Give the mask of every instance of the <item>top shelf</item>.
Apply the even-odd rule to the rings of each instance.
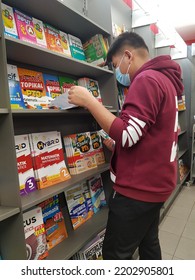
[[[100,26],[77,11],[76,11],[66,5],[63,0],[38,0],[28,1],[28,5],[25,0],[4,0],[3,2],[22,11],[27,14],[37,18],[44,22],[52,25],[60,30],[78,37],[84,42],[92,36],[99,33],[106,37],[110,36],[109,32]]]
[[[113,75],[113,71],[89,64],[89,63],[72,58],[68,57],[63,54],[58,53],[32,44],[9,36],[5,36],[6,42],[6,48],[8,60],[14,61],[35,66],[53,70],[60,72],[67,73],[70,75],[78,76],[79,77],[86,76],[91,78],[95,77],[97,78],[107,74]]]

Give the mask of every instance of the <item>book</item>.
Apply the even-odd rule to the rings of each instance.
[[[2,12],[2,16],[4,28],[4,34],[7,35],[12,36],[10,37],[18,38],[18,34],[15,20],[13,8],[3,3],[1,3]]]
[[[42,21],[33,17],[33,23],[36,39],[37,45],[43,47],[43,48],[47,48],[47,44],[44,30],[43,23]]]
[[[97,34],[93,36],[83,44],[83,47],[86,59],[88,63],[96,62],[96,64],[98,64],[102,62],[106,59],[107,53],[107,48],[105,43],[104,38],[102,34]]]
[[[20,195],[26,195],[36,190],[37,189],[36,184],[32,161],[28,135],[16,135],[14,136],[15,142],[15,146],[17,162],[18,175],[19,179]]]
[[[63,137],[64,141],[64,144],[66,152],[68,164],[70,172],[72,175],[79,174],[83,172],[91,169],[97,167],[97,164],[95,158],[94,152],[92,146],[90,134],[89,132],[85,132],[81,133],[68,135]]]
[[[90,192],[89,187],[86,181],[82,182],[84,183],[81,183],[83,191],[83,193],[85,200],[85,204],[87,211],[89,217],[92,217],[94,213],[93,209],[93,205]]]
[[[28,109],[48,109],[50,103],[52,99],[53,98],[47,96],[45,90],[43,76],[41,72],[36,71],[22,68],[18,67],[18,71],[21,89],[24,101]]]
[[[86,59],[81,40],[77,37],[70,34],[68,34],[68,37],[70,48],[71,53],[72,57],[76,59],[85,61]]]
[[[84,246],[82,247],[76,255],[75,259],[86,260],[102,260],[103,258],[102,254],[102,250],[103,242],[105,234],[105,229],[99,233],[90,241]]]
[[[29,16],[14,8],[14,15],[16,23],[18,34],[19,39],[20,39],[27,42],[34,44],[36,44],[36,38],[33,24],[33,20],[32,17]]]
[[[25,109],[26,107],[21,90],[17,66],[15,65],[7,64],[8,81],[9,91],[10,100],[11,108],[14,109]]]
[[[68,92],[71,87],[75,85],[78,85],[77,80],[75,80],[75,79],[63,76],[59,76],[59,81],[61,89],[62,95],[57,97],[54,101],[52,101],[50,105],[51,107],[55,107],[63,110],[72,108],[77,107],[77,106],[68,102]]]
[[[39,260],[44,259],[48,256],[48,252],[47,245],[45,229],[43,219],[41,207],[35,207],[35,208],[24,213],[23,214],[23,219],[25,238],[26,243],[27,259],[30,260]]]
[[[60,53],[63,53],[63,48],[61,42],[61,40],[60,31],[54,27],[48,24],[44,23],[44,29],[47,45],[48,49],[50,49],[52,51]]]
[[[95,213],[97,213],[102,207],[106,205],[105,195],[103,187],[103,183],[102,181],[101,174],[97,174],[99,175],[94,176],[91,178],[87,180],[87,181],[89,188],[93,205],[94,214]]]
[[[50,250],[53,248],[68,237],[67,230],[65,224],[63,215],[60,209],[59,198],[59,197],[60,196],[56,195],[44,201],[38,205],[42,210],[43,220],[45,228],[46,233],[46,237],[48,250]]]
[[[81,86],[82,86],[88,89],[95,98],[101,103],[102,103],[102,100],[100,91],[98,81],[95,80],[90,78],[85,77],[83,78],[78,79],[78,85]]]
[[[71,53],[68,39],[68,34],[62,31],[60,31],[61,43],[63,50],[63,52],[66,56],[71,57]]]
[[[64,159],[63,149],[61,140],[61,136],[60,132],[56,131],[49,131],[51,132],[34,133],[30,134],[29,139],[30,137],[31,155],[32,153],[33,163],[37,185],[38,189],[43,189],[63,181],[70,179],[70,175],[66,166]]]
[[[88,220],[90,217],[86,208],[85,199],[84,195],[83,194],[83,189],[81,184],[79,184],[72,186],[69,190],[65,191],[65,195],[68,208],[71,221],[74,230],[75,230]]]
[[[50,75],[50,74],[43,73],[43,77],[46,93],[47,96],[53,98],[51,99],[55,99],[58,96],[62,94],[60,85],[58,76],[54,75]]]
[[[101,164],[105,163],[105,157],[102,143],[101,136],[98,131],[92,131],[94,132],[90,132],[91,141],[93,150],[94,150],[94,154],[97,165],[101,165]]]

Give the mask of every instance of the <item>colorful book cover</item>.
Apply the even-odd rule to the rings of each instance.
[[[36,38],[37,44],[38,45],[44,48],[47,48],[47,44],[44,30],[43,23],[41,20],[34,18],[33,19],[33,24]]]
[[[10,100],[11,108],[14,109],[25,109],[26,107],[24,102],[22,93],[21,91],[19,78],[17,66],[15,65],[7,64],[8,81]]]
[[[74,134],[63,137],[64,141],[65,147],[68,160],[69,169],[71,170],[71,174],[78,174],[91,169],[97,167],[97,164],[95,158],[94,152],[92,146],[90,134],[89,132],[84,132],[82,133]]]
[[[60,209],[59,200],[59,199],[58,195],[53,196],[53,197],[46,200],[39,204],[38,206],[40,206],[42,210],[43,220],[45,227],[47,244],[48,246],[48,250],[52,249],[54,247],[67,238],[68,236],[65,224],[63,215]]]
[[[106,58],[107,54],[107,50],[104,39],[102,34],[96,34],[96,35],[92,37],[87,41],[83,44],[83,47],[87,62],[92,63],[90,62],[98,61],[98,63],[103,62]]]
[[[60,31],[55,28],[52,26],[48,24],[44,24],[44,28],[46,40],[48,49],[49,49],[55,52],[63,53],[63,48],[61,42],[61,40]]]
[[[23,220],[25,237],[26,243],[27,259],[30,260],[39,260],[44,259],[48,256],[48,252],[47,245],[45,229],[43,219],[41,207],[35,207],[35,208],[24,213],[23,214]]]
[[[18,34],[15,20],[13,8],[3,3],[1,3],[2,12],[2,16],[4,27],[4,31],[5,35],[8,35],[15,38],[18,38]]]
[[[58,76],[54,75],[50,75],[50,74],[43,73],[44,85],[45,85],[46,93],[47,96],[52,98],[54,99],[58,96],[62,94],[60,85]]]
[[[88,214],[89,217],[92,217],[94,213],[93,209],[93,205],[90,192],[89,187],[86,181],[82,183],[83,193],[85,200],[86,207]]]
[[[68,34],[68,38],[70,47],[71,54],[73,58],[75,58],[79,60],[86,60],[85,54],[84,52],[82,43],[80,39],[79,38],[72,35]]]
[[[71,78],[63,76],[59,76],[59,81],[61,89],[62,95],[63,93],[62,99],[63,97],[63,104],[56,104],[57,107],[58,105],[60,109],[68,109],[72,108],[77,107],[76,105],[72,104],[71,105],[68,101],[68,93],[69,89],[73,86],[78,85],[78,83],[76,79]],[[57,102],[57,99],[56,100]]]
[[[102,100],[100,91],[98,81],[85,77],[83,78],[78,79],[78,85],[82,86],[88,89],[95,98],[101,103],[102,103]]]
[[[20,195],[26,195],[36,190],[36,184],[32,161],[30,148],[29,143],[28,135],[16,135],[18,136],[14,136],[15,140],[15,146],[17,162],[18,173],[19,179]]]
[[[56,131],[50,131],[52,132],[34,133],[30,134],[30,138],[31,152],[33,159],[35,174],[37,182],[38,189],[43,189],[63,181],[70,179],[70,175],[66,166],[64,159],[63,149],[61,140],[61,136],[60,132]]]
[[[103,187],[103,185],[102,181],[101,174],[100,174],[93,177],[88,180],[87,180],[90,191],[92,201],[94,208],[93,207],[94,213],[97,213],[101,208],[102,207],[106,205],[105,195]]]
[[[20,79],[20,85],[23,96],[24,101],[28,109],[48,109],[50,103],[53,99],[50,97],[46,96],[46,93],[44,85],[43,74],[40,72],[35,71],[18,67],[19,81]]]
[[[33,23],[33,18],[25,14],[14,8],[14,14],[17,28],[19,40],[20,38],[21,40],[35,44],[36,44],[36,38]]]
[[[97,165],[101,165],[101,164],[105,163],[105,157],[102,143],[101,136],[98,131],[92,131],[94,132],[90,132],[91,141],[93,149],[95,153],[95,157]]]
[[[69,212],[70,217],[72,224],[74,230],[81,226],[84,222],[88,220],[90,217],[86,208],[85,199],[84,195],[83,194],[83,190],[82,185],[78,184],[68,189],[70,190],[65,191],[66,200]]]
[[[71,57],[71,53],[68,39],[68,34],[64,32],[60,31],[61,43],[63,49],[63,53],[67,56]]]

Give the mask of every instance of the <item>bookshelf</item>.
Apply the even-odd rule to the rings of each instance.
[[[111,182],[109,176],[109,157],[107,163],[87,172],[74,176],[69,180],[64,182],[42,190],[38,190],[25,197],[21,197],[19,193],[19,187],[15,149],[14,136],[27,133],[57,130],[64,136],[73,133],[89,131],[93,131],[97,129],[97,124],[87,110],[80,108],[76,108],[62,111],[58,110],[23,110],[11,110],[9,102],[9,93],[7,77],[7,63],[13,64],[30,69],[58,75],[62,74],[77,78],[84,77],[94,78],[98,81],[104,106],[109,106],[109,110],[113,113],[117,113],[118,109],[115,84],[115,79],[113,71],[88,64],[87,62],[76,60],[29,43],[8,36],[4,36],[2,21],[0,21],[0,87],[1,95],[0,100],[1,104],[0,113],[0,129],[1,133],[0,142],[0,151],[1,155],[0,170],[1,181],[0,190],[0,250],[3,259],[13,260],[16,259],[26,259],[26,246],[23,227],[23,213],[43,201],[57,194],[64,198],[64,190],[97,174],[102,173],[103,182],[106,187],[106,198],[111,188]],[[3,3],[7,4],[56,27],[57,28],[80,38],[83,42],[96,34],[100,33],[110,41],[110,31],[98,24],[88,17],[84,16],[81,12],[73,8],[71,4],[67,4],[66,1],[48,0],[46,6],[44,0],[26,1],[18,0],[16,1],[4,0]],[[71,227],[68,210],[64,204],[63,211],[68,230],[69,237],[58,246],[50,251],[49,259],[68,259],[91,239],[95,235],[105,227],[107,218],[108,211],[106,207],[96,214],[88,221],[75,231]],[[90,8],[91,13],[94,13],[95,9]],[[106,25],[111,26],[110,20]]]

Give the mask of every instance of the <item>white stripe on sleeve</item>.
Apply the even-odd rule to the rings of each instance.
[[[146,123],[144,121],[140,120],[137,118],[129,115],[130,117],[131,118],[140,126],[143,128],[145,127]]]
[[[129,135],[126,130],[123,130],[122,139],[122,146],[124,147],[126,144],[128,140],[128,147],[130,147],[134,144],[133,143],[130,136]]]
[[[139,136],[137,132],[133,126],[129,126],[128,125],[127,130],[132,139],[135,145],[137,142],[138,140],[139,142]]]
[[[142,137],[142,132],[139,126],[131,119],[127,122],[129,122],[129,124],[133,126],[137,131],[140,137],[141,135]]]

